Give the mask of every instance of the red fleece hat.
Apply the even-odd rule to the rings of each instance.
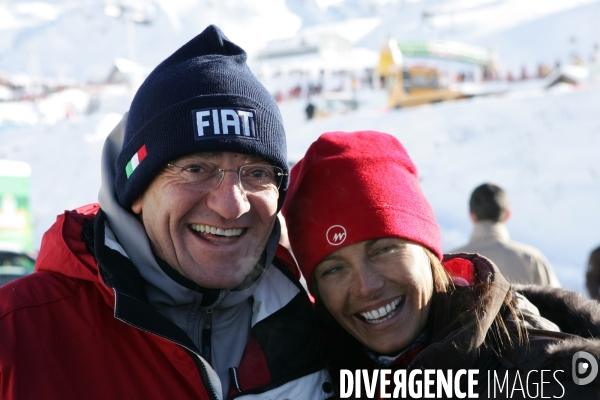
[[[441,233],[432,208],[421,190],[417,169],[402,144],[394,137],[388,134],[372,131],[355,132],[334,132],[322,134],[309,148],[304,158],[297,163],[291,171],[290,184],[282,212],[286,219],[290,244],[305,278],[310,282],[314,268],[323,258],[341,247],[371,239],[390,237],[397,237],[407,239],[427,247],[442,259]]]

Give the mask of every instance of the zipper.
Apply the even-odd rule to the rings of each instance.
[[[200,361],[201,356],[191,349],[181,343],[175,341],[170,338],[141,327],[116,316],[116,305],[115,303],[114,317],[125,324],[147,333],[163,338],[183,348],[189,354],[200,373],[201,379],[205,389],[211,400],[219,400],[215,390],[212,385],[206,368],[201,359]],[[113,286],[112,290],[115,294],[116,304],[118,300],[118,293]],[[212,309],[211,312],[211,319],[212,317]]]
[[[197,367],[200,371],[201,377],[205,384],[205,388],[209,389],[211,390],[206,390],[211,400],[219,400],[213,387],[210,383],[210,379],[206,368],[201,360],[199,355],[188,349],[186,349],[194,361]]]
[[[229,367],[230,379],[231,381],[234,386],[235,390],[239,393],[243,392],[242,391],[239,381],[237,373],[238,368],[236,367],[231,367],[230,369]]]
[[[212,325],[213,309],[208,309],[205,314],[203,327],[202,332],[202,356],[210,365],[212,360],[211,356],[212,340],[211,338],[212,334]]]

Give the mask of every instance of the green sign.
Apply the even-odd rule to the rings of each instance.
[[[397,44],[403,56],[408,57],[427,57],[448,59],[486,66],[491,65],[494,61],[494,53],[485,48],[475,46],[457,42],[440,40],[433,40],[431,41],[398,41]]]
[[[33,226],[30,205],[30,183],[31,167],[27,164],[23,162],[0,160],[0,250],[8,250],[20,252],[29,252],[34,249]]]

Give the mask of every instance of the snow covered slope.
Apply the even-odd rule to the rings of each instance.
[[[57,77],[67,77],[84,81],[99,81],[106,78],[116,58],[133,58],[141,64],[153,67],[178,48],[203,30],[207,25],[214,23],[221,27],[228,36],[250,52],[255,51],[269,39],[293,35],[300,26],[300,19],[286,9],[282,0],[276,1],[246,0],[242,2],[231,0],[155,0],[124,0],[120,1],[88,0],[47,0],[43,2],[32,2],[25,0],[0,1],[0,71],[21,72],[36,76]],[[103,12],[107,3],[119,3],[133,10],[140,9],[147,17],[149,24],[133,24],[133,34],[128,36],[126,18],[111,18]],[[129,40],[133,40],[134,44],[130,52]]]
[[[600,2],[597,1],[571,8],[562,12],[545,16],[476,38],[473,42],[477,44],[483,44],[495,50],[499,53],[504,68],[516,72],[524,65],[528,67],[532,74],[533,67],[543,62],[552,65],[559,60],[564,66],[576,55],[588,64],[590,56],[596,53],[596,57],[600,56],[599,48],[594,46],[600,46]]]
[[[134,58],[143,65],[154,66],[210,23],[218,24],[230,38],[244,47],[252,56],[270,40],[295,36],[301,27],[313,27],[319,24],[349,21],[356,18],[376,18],[380,23],[356,42],[356,46],[377,50],[391,35],[400,39],[450,39],[489,47],[497,51],[504,66],[515,74],[525,64],[531,71],[540,61],[552,65],[557,59],[566,64],[574,52],[587,59],[592,52],[594,44],[600,42],[600,2],[596,0],[441,0],[274,0],[266,2],[261,0],[238,1],[234,0],[49,0],[34,2],[26,0],[2,0],[0,4],[0,71],[19,72],[50,77],[63,77],[96,81],[104,79],[116,58]],[[132,10],[142,10],[150,24],[136,24],[128,37],[125,18],[111,18],[104,13],[104,6],[110,3],[122,4]]]

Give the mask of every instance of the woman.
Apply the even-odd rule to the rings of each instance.
[[[474,254],[442,255],[440,231],[433,212],[420,187],[417,170],[403,146],[393,137],[383,133],[367,131],[351,133],[337,132],[323,134],[309,149],[305,157],[294,166],[283,212],[287,222],[290,244],[316,301],[316,308],[321,318],[326,344],[325,348],[335,389],[341,397],[409,397],[462,398],[470,394],[485,398],[600,398],[599,377],[580,386],[573,380],[572,365],[577,365],[578,377],[586,379],[593,374],[593,360],[598,360],[600,341],[591,338],[600,335],[600,309],[596,303],[562,290],[538,287],[511,287],[489,260]],[[585,350],[592,360],[572,364],[574,353]],[[437,378],[448,380],[453,387],[444,386]],[[422,379],[427,373],[434,383]],[[468,370],[478,371],[469,376]]]

